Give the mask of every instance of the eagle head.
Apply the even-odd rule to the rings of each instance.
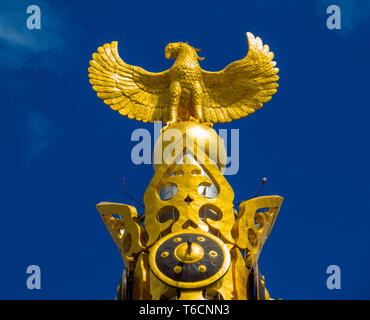
[[[169,43],[165,48],[165,55],[166,59],[175,59],[180,55],[178,54],[183,53],[187,55],[192,55],[198,60],[204,60],[204,58],[198,56],[197,52],[201,51],[201,49],[197,49],[191,46],[187,43],[179,42],[175,43]]]

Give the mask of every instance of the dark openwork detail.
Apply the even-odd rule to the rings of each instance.
[[[206,233],[205,232],[183,232],[173,233],[165,237],[158,241],[157,245],[152,248],[150,256],[150,262],[154,272],[161,280],[173,286],[187,288],[194,288],[204,286],[204,283],[211,283],[222,277],[229,267],[230,260],[230,256],[226,246],[220,239],[212,235]]]

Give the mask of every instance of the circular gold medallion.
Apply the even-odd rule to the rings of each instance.
[[[200,265],[198,268],[199,271],[201,272],[205,272],[207,269],[204,265]]]
[[[180,266],[175,266],[174,269],[175,274],[176,273],[180,273],[182,271],[182,267]]]
[[[183,243],[181,244],[175,248],[174,254],[177,259],[178,260],[187,263],[191,263],[195,262],[199,260],[203,257],[204,253],[204,252],[201,246],[196,243],[191,243],[190,245],[187,243]]]
[[[169,253],[166,251],[165,251],[161,253],[161,257],[164,258],[168,257]]]
[[[212,250],[209,252],[210,256],[215,257],[217,257],[217,252],[213,250]]]
[[[150,266],[155,275],[161,280],[169,285],[182,288],[197,288],[209,285],[222,277],[228,270],[230,263],[230,255],[226,245],[217,236],[200,231],[182,231],[170,234],[162,238],[151,248],[149,260]]]

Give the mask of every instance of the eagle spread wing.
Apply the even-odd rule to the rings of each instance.
[[[117,47],[118,43],[115,41],[98,48],[97,52],[93,54],[93,60],[90,61],[89,75],[91,84],[99,97],[114,110],[125,116],[146,122],[163,121],[167,118],[166,110],[168,105],[170,80],[168,73],[169,70],[159,73],[151,73],[139,67],[126,64],[119,56]]]
[[[244,117],[262,107],[263,103],[269,101],[276,92],[278,76],[278,70],[268,46],[263,44],[260,38],[255,38],[251,33],[247,33],[249,49],[246,57],[230,64],[220,72],[208,72],[201,69],[201,81],[202,91],[200,96],[202,109],[202,119],[198,120],[216,123],[221,122],[226,122]],[[168,110],[170,102],[171,69],[158,73],[148,72],[141,68],[127,64],[120,58],[117,48],[118,42],[114,41],[99,48],[97,52],[93,54],[93,58],[90,62],[89,74],[90,82],[100,98],[114,110],[117,110],[120,114],[146,122],[160,121],[165,122],[171,119]]]
[[[269,50],[268,46],[263,44],[261,39],[248,32],[247,37],[249,45],[249,51],[245,58],[230,64],[224,69],[218,72],[209,72],[202,70],[202,76],[204,85],[202,102],[204,120],[215,123],[221,122],[221,123],[244,117],[262,107],[263,103],[268,102],[277,91],[278,84],[276,83],[279,78],[277,74],[279,70],[275,68],[276,62],[272,61],[274,55]]]

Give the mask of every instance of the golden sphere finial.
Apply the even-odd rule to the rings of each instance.
[[[217,133],[213,128],[206,124],[201,124],[190,121],[181,121],[183,122],[178,122],[164,128],[160,136],[155,143],[153,155],[153,165],[155,170],[157,170],[158,166],[166,162],[166,160],[170,155],[171,161],[175,158],[181,158],[186,148],[192,147],[195,149],[189,151],[194,153],[194,157],[198,158],[201,151],[214,163],[222,170],[225,168],[227,156],[223,140],[219,137]]]

